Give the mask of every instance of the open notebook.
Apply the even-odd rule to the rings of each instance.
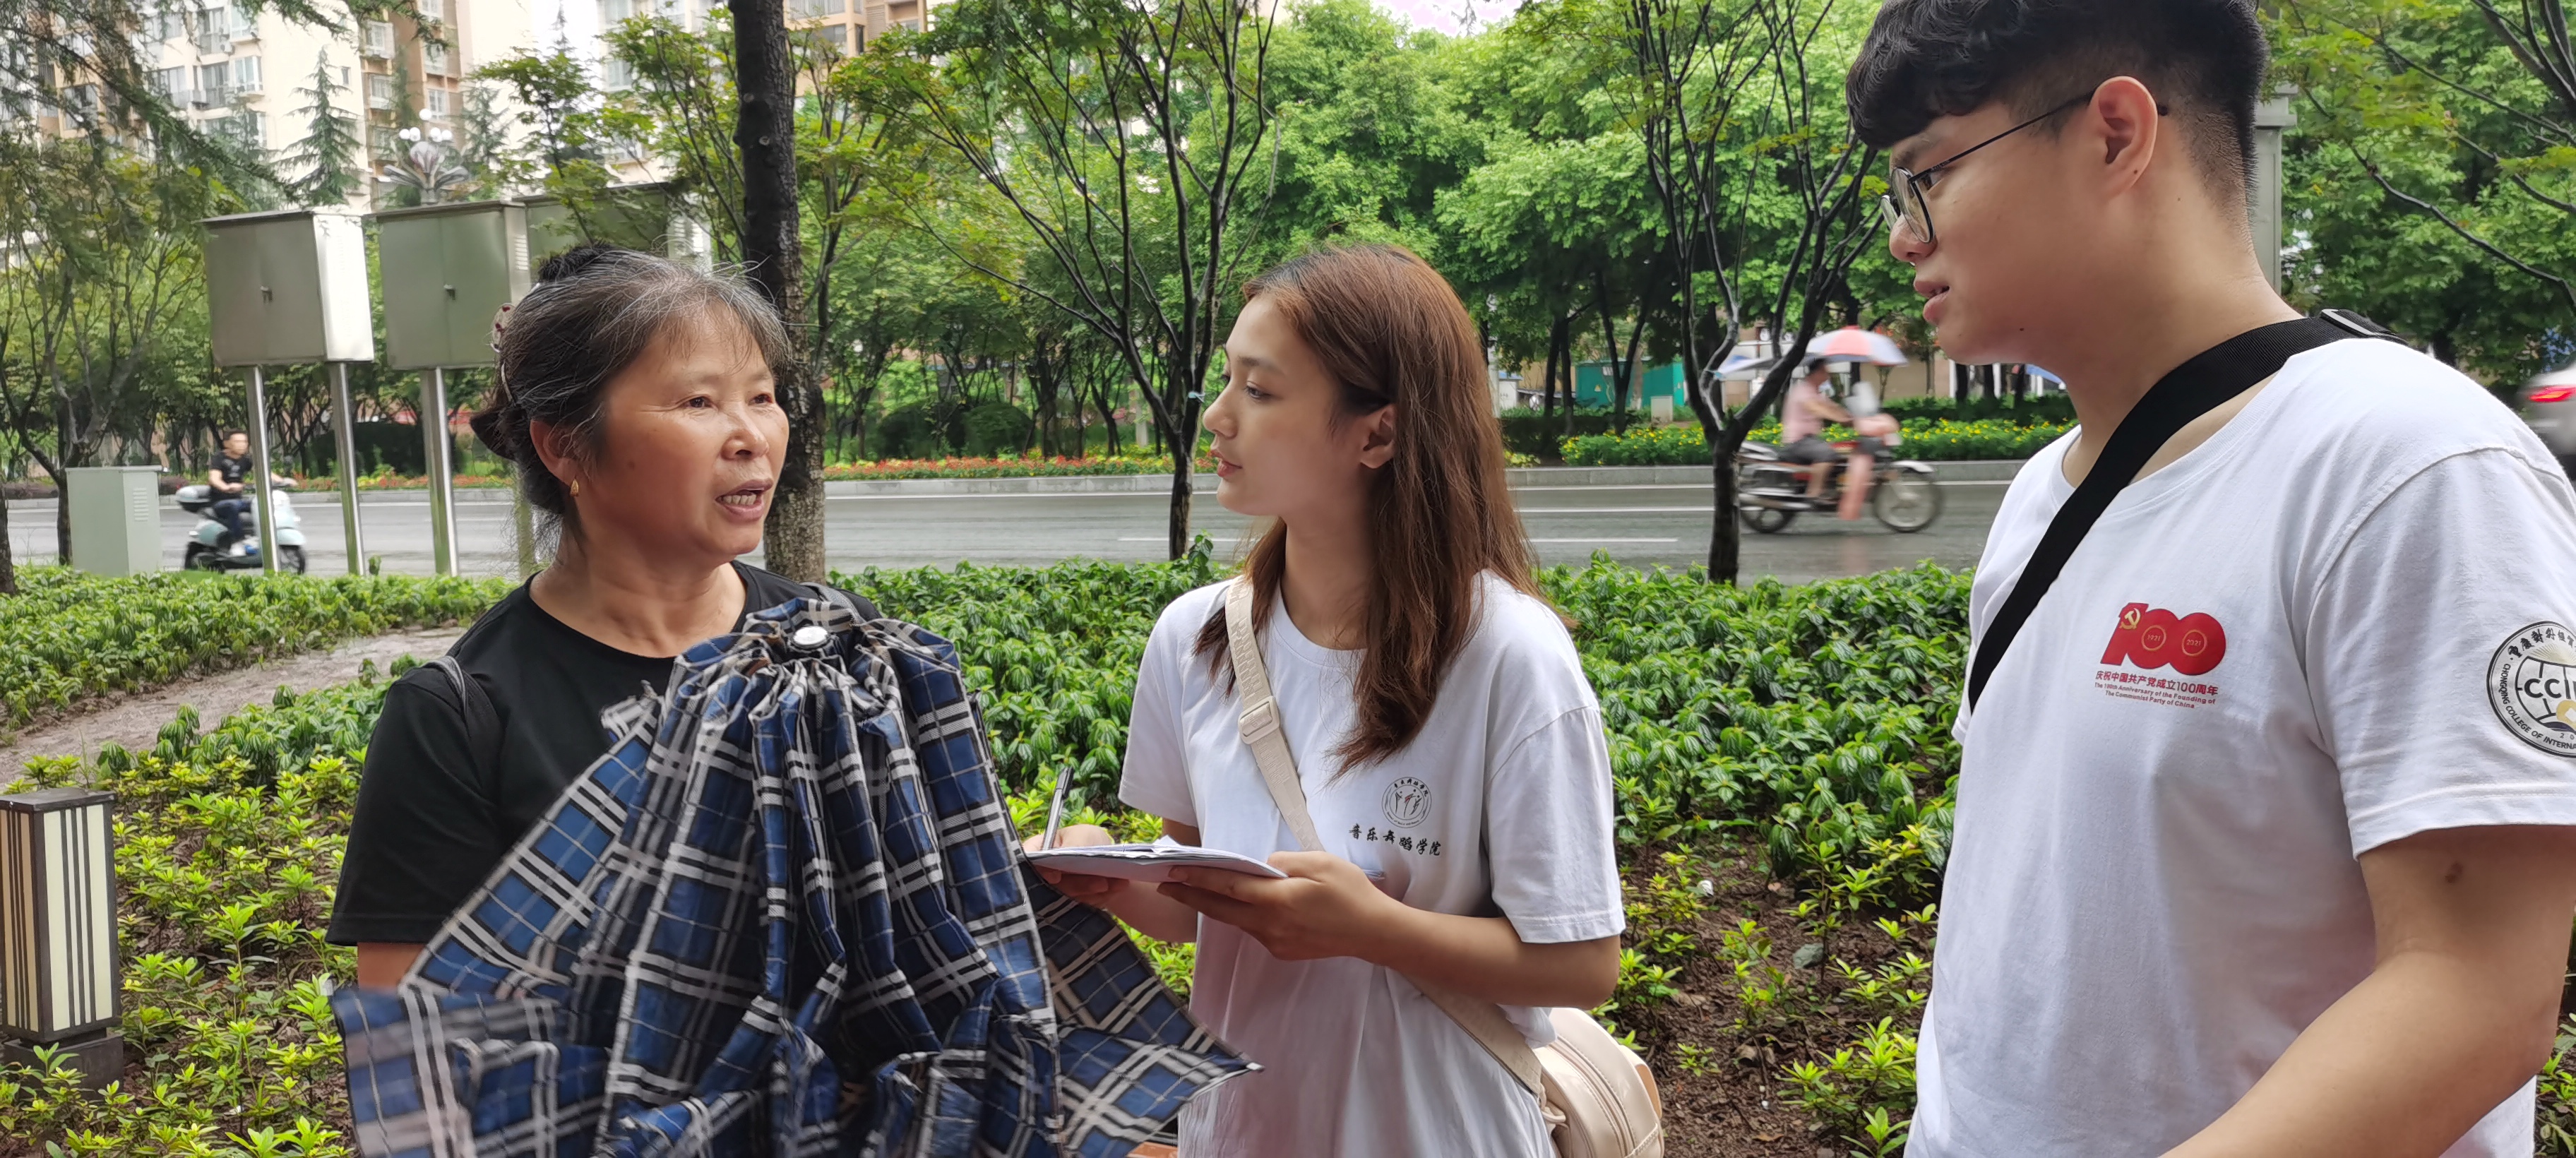
[[[1114,877],[1150,882],[1167,882],[1176,868],[1214,868],[1273,878],[1283,878],[1286,874],[1261,861],[1227,851],[1166,843],[1101,845],[1031,851],[1025,855],[1032,864],[1066,873]]]

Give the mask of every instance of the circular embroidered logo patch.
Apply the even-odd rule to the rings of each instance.
[[[2486,678],[2486,690],[2493,710],[2504,725],[2525,742],[2542,751],[2561,756],[2576,756],[2576,633],[2555,622],[2537,622],[2517,631],[2494,652]]]
[[[1383,797],[1383,805],[1386,816],[1398,828],[1414,828],[1428,817],[1431,794],[1429,786],[1419,779],[1407,776],[1397,779],[1388,786]]]

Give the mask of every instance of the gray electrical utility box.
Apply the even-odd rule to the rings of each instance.
[[[67,468],[63,499],[67,504],[73,566],[79,570],[107,576],[121,576],[158,571],[161,559],[161,512],[158,485],[159,467],[150,466]]]
[[[374,360],[374,350],[363,226],[359,217],[345,212],[287,210],[207,219],[208,238],[206,256],[213,353],[217,366],[279,365]]]
[[[384,304],[388,366],[396,371],[492,364],[492,325],[498,309],[517,301],[530,285],[528,210],[522,202],[495,200],[387,211],[376,214],[380,293]]]

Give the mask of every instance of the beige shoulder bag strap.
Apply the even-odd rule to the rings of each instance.
[[[1271,795],[1304,850],[1324,852],[1291,752],[1288,748],[1257,641],[1251,581],[1240,578],[1227,587],[1225,611],[1239,703],[1243,705],[1239,719],[1240,735],[1251,749]],[[1546,1097],[1542,1064],[1523,1036],[1494,1003],[1477,999],[1407,976],[1407,980],[1484,1047],[1529,1090],[1544,1101]]]

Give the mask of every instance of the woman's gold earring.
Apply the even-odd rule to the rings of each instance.
[[[581,485],[578,479],[571,481],[569,485],[570,494],[575,497],[578,497],[581,491]]]

